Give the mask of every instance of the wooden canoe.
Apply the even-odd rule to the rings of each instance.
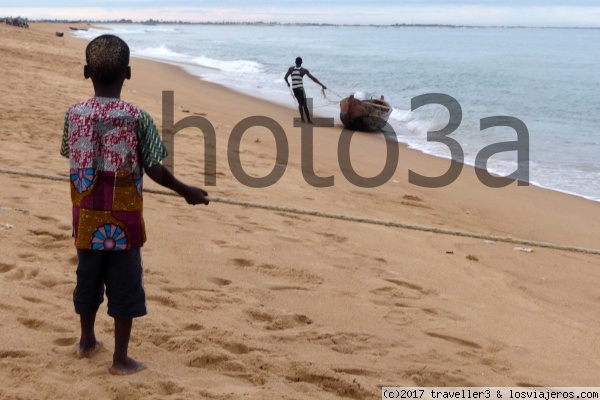
[[[380,131],[387,125],[387,121],[392,111],[391,106],[383,98],[379,99],[358,100],[352,95],[340,101],[340,119],[346,128],[357,131],[375,132]]]

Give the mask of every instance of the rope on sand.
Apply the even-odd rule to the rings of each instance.
[[[546,242],[542,242],[516,238],[505,236],[500,236],[448,229],[412,224],[368,218],[358,217],[342,214],[338,214],[276,205],[272,205],[239,200],[222,197],[211,197],[209,201],[217,203],[274,211],[324,218],[375,225],[425,232],[463,237],[515,244],[594,255],[600,255],[600,250],[569,246]],[[53,175],[6,169],[0,167],[0,173],[2,173],[58,181],[69,181],[69,177],[63,176]],[[144,189],[144,192],[163,195],[178,196],[175,192],[166,190],[148,189]]]

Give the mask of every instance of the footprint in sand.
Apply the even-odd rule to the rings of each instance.
[[[60,221],[57,218],[49,216],[41,215],[36,215],[37,218],[43,221],[47,222],[51,222],[56,223]]]
[[[368,353],[378,355],[384,355],[388,353],[387,348],[395,346],[393,344],[387,343],[373,335],[358,333],[345,332],[339,333],[321,333],[314,331],[302,336],[309,342],[323,345],[338,353],[347,354]]]
[[[65,308],[51,302],[46,301],[36,297],[30,296],[21,296],[22,299],[28,302],[35,304],[39,306],[41,310],[46,310],[50,309],[47,307],[49,307],[56,310],[62,310]]]
[[[59,285],[70,285],[74,284],[74,280],[68,280],[61,277],[57,276],[57,274],[51,275],[46,271],[45,274],[37,277],[36,281],[43,285],[44,287],[49,288],[53,288]]]
[[[20,350],[4,350],[0,349],[0,359],[17,358],[22,358],[27,357],[33,354],[32,352]]]
[[[217,277],[212,277],[207,280],[219,286],[226,286],[231,284],[233,282],[230,280]]]
[[[37,298],[25,296],[22,296],[22,299],[29,302],[36,304],[48,304],[47,302]]]
[[[188,367],[208,369],[228,373],[235,373],[246,372],[247,368],[242,362],[228,353],[214,349],[208,349],[199,351],[191,357],[189,361],[186,363]]]
[[[432,367],[424,368],[418,369],[410,369],[406,370],[406,374],[410,377],[417,386],[422,387],[467,387],[476,386],[475,384],[459,375],[461,372],[460,370],[455,373],[442,368],[439,370],[432,370]]]
[[[337,243],[345,243],[348,239],[347,237],[336,234],[331,233],[319,232],[313,232],[315,233],[326,238],[331,239]]]
[[[130,382],[129,385],[133,388],[141,392],[151,393],[156,394],[162,396],[169,396],[182,393],[186,389],[180,385],[173,381],[166,380],[164,381],[154,381],[150,383],[146,381],[142,382]],[[125,398],[137,398],[140,396],[128,396]]]
[[[250,267],[255,265],[255,262],[251,260],[243,258],[236,258],[232,260],[236,266],[245,267]]]
[[[234,259],[234,263],[239,267],[252,268],[259,272],[273,277],[280,278],[289,282],[293,285],[275,285],[272,290],[309,290],[296,284],[319,284],[323,283],[323,278],[301,269],[285,267],[284,269],[272,264],[261,264],[255,267],[255,262],[247,259]]]
[[[404,326],[412,323],[417,320],[421,319],[418,308],[408,307],[403,307],[399,309],[394,309],[385,314],[384,319],[387,321],[396,325]]]
[[[197,323],[191,323],[193,324],[186,325],[184,328],[184,330],[189,331],[198,331],[203,330],[206,328],[202,325]]]
[[[58,226],[57,224],[57,228],[62,231],[68,232],[72,232],[73,229],[72,225],[68,224],[59,224]],[[69,234],[68,237],[71,238],[73,237]]]
[[[244,312],[249,316],[251,322],[257,324],[267,330],[282,330],[305,326],[314,323],[311,319],[305,315],[292,313],[278,312],[274,310],[269,310],[249,309]]]
[[[70,238],[72,237],[64,233],[57,233],[43,230],[39,229],[29,229],[28,231],[35,236],[43,236],[48,237],[54,241],[68,240],[72,239]]]
[[[13,282],[19,281],[24,279],[25,277],[25,273],[22,268],[13,267],[9,269],[7,269],[4,271],[0,270],[3,274],[3,276],[6,281]]]
[[[52,342],[56,345],[62,347],[73,346],[76,342],[77,344],[78,339],[73,337],[69,337],[71,338],[62,338],[56,339]]]
[[[43,260],[37,253],[27,252],[23,252],[17,254],[19,258],[26,262],[43,261]]]
[[[222,345],[222,348],[226,350],[231,353],[240,355],[249,353],[251,350],[248,346],[242,343],[234,342],[230,342]]]
[[[324,391],[334,395],[336,397],[340,396],[345,398],[360,399],[374,398],[375,393],[370,392],[364,388],[357,382],[355,378],[352,379],[337,375],[331,371],[325,370],[309,363],[293,363],[290,368],[285,377],[289,381],[295,383],[307,383],[315,386]]]
[[[14,269],[15,267],[15,265],[13,264],[9,264],[0,262],[0,273],[4,274]]]
[[[402,290],[395,287],[385,286],[369,291],[373,294],[386,300],[374,300],[373,303],[379,305],[390,305],[394,303],[398,299],[408,299],[417,300],[421,299],[422,295],[419,291],[411,290]]]
[[[178,309],[178,303],[173,300],[167,296],[159,295],[148,295],[147,298],[150,301],[156,302],[164,306],[172,308]]]
[[[181,393],[186,389],[179,384],[173,381],[165,380],[167,381],[160,381],[156,382],[157,387],[158,385],[158,390],[154,390],[153,392],[158,392],[162,396],[169,396]]]
[[[387,282],[394,284],[396,286],[386,286],[371,290],[371,293],[384,298],[387,300],[375,300],[374,303],[378,305],[392,305],[396,303],[395,299],[407,299],[418,300],[425,296],[435,295],[436,293],[431,290],[425,289],[421,286],[417,284],[396,279],[383,279]]]
[[[18,321],[24,326],[30,329],[38,331],[47,332],[69,332],[70,329],[65,328],[46,322],[42,320],[31,318],[17,318]]]

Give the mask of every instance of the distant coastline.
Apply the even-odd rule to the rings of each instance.
[[[48,19],[29,20],[33,22],[52,23],[69,23],[73,24],[77,23],[90,24],[129,24],[153,26],[156,25],[183,25],[236,26],[284,26],[307,27],[364,27],[387,28],[446,28],[469,29],[587,29],[591,30],[600,29],[600,27],[566,27],[544,26],[508,25],[479,25],[445,24],[422,24],[406,23],[384,24],[345,24],[323,23],[310,23],[306,22],[302,23],[276,22],[259,21],[251,22],[225,21],[210,21],[196,22],[177,20],[156,20],[152,19],[144,21],[136,21],[129,19],[107,20],[70,20]]]

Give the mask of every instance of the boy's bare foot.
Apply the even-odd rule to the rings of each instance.
[[[78,359],[89,358],[93,357],[98,352],[103,349],[103,345],[100,341],[96,341],[94,345],[95,346],[87,347],[82,347],[80,342],[76,347],[76,356]]]
[[[128,357],[125,362],[121,362],[113,361],[113,365],[109,368],[109,372],[114,375],[127,375],[136,373],[146,369],[147,367],[146,365],[133,359]]]

